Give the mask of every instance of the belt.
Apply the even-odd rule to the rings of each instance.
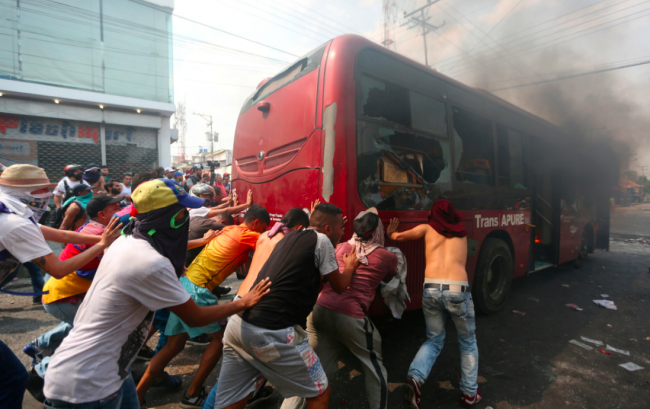
[[[425,289],[431,288],[440,290],[441,291],[445,291],[445,290],[453,292],[458,292],[463,293],[470,292],[470,287],[464,285],[444,284],[430,283],[426,283],[424,286]]]

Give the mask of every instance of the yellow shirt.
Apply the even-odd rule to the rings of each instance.
[[[244,224],[236,226],[227,226],[223,228],[222,233],[205,246],[189,267],[186,273],[186,277],[192,282],[198,286],[205,287],[211,291],[220,284],[230,275],[242,265],[248,258],[248,253],[254,249],[260,234],[251,230]]]

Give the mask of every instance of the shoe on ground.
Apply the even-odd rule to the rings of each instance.
[[[184,392],[180,404],[181,407],[186,409],[201,408],[206,399],[208,395],[206,391],[205,387],[203,387],[197,396],[193,397],[188,396],[187,392]]]
[[[33,299],[32,304],[35,305],[41,305],[42,303],[42,296],[40,295],[36,296],[33,296]]]
[[[471,407],[473,406],[482,400],[482,396],[481,392],[477,388],[477,391],[475,395],[471,397],[465,394],[464,393],[461,399],[461,404],[466,407]]]
[[[149,361],[153,358],[154,354],[154,351],[149,347],[145,345],[140,349],[136,357],[136,360]]]
[[[256,404],[259,402],[267,401],[268,400],[272,397],[274,393],[274,389],[270,386],[265,386],[259,390],[247,403],[246,408],[247,408],[251,407],[248,405]]]
[[[232,288],[230,287],[223,286],[218,286],[214,288],[212,292],[215,296],[220,297],[227,294],[231,292]]]
[[[181,377],[174,375],[169,375],[165,370],[163,378],[158,381],[152,382],[151,387],[155,388],[176,389],[180,388],[183,382]]]
[[[206,334],[201,334],[201,335],[191,338],[187,340],[186,344],[204,346],[210,344],[211,340],[210,336]]]
[[[49,348],[43,348],[39,347],[36,339],[27,345],[23,347],[23,352],[32,358],[36,363],[41,363],[42,359],[50,355]]]
[[[404,407],[408,409],[420,409],[421,390],[420,386],[411,376],[408,380],[404,389]]]

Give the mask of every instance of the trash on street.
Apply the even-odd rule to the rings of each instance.
[[[630,354],[630,352],[628,351],[615,348],[609,345],[607,345],[606,348],[609,351],[616,352],[625,355],[629,356]]]
[[[518,310],[513,310],[512,313],[522,316],[525,316],[526,314],[525,312],[517,311]]]
[[[601,297],[604,298],[609,298],[609,295],[607,294],[601,294]]]
[[[593,300],[593,302],[605,308],[613,310],[617,310],[617,308],[614,302],[609,300]]]
[[[602,346],[604,345],[602,341],[596,340],[581,336],[580,338],[584,341],[587,342],[594,344],[598,346]]]
[[[644,368],[632,362],[628,362],[628,363],[618,365],[626,369],[631,372],[644,369]]]
[[[605,350],[601,348],[598,348],[598,350],[604,354],[609,355],[611,355],[611,352]]]
[[[593,350],[593,347],[575,340],[570,340],[569,343],[580,347],[586,350]]]

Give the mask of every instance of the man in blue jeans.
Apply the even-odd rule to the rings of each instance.
[[[469,408],[480,401],[482,397],[477,385],[478,365],[478,351],[475,334],[475,313],[465,268],[467,256],[467,233],[460,222],[461,218],[455,211],[452,204],[446,200],[439,200],[434,203],[428,224],[419,225],[412,229],[404,232],[397,232],[398,219],[392,219],[387,231],[388,238],[395,241],[425,240],[426,267],[423,300],[423,309],[427,332],[427,339],[418,352],[409,369],[404,396],[405,407],[411,409],[420,409],[421,389],[444,345],[445,333],[445,320],[450,316],[456,326],[461,353],[462,379],[459,386],[463,394],[460,403]]]

